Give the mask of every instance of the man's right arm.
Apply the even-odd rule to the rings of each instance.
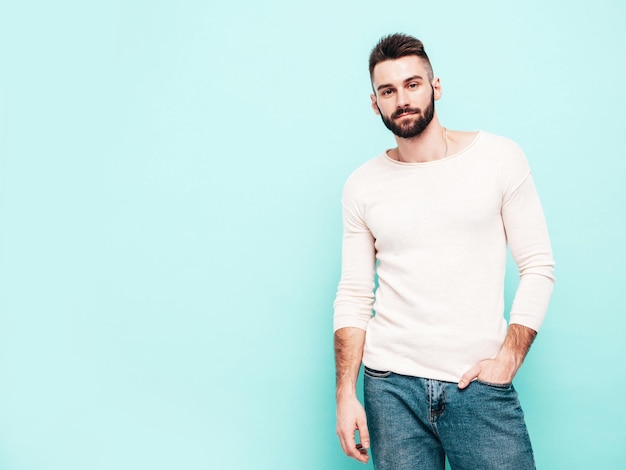
[[[373,314],[375,266],[375,240],[364,218],[364,203],[359,195],[364,182],[351,177],[346,184],[342,198],[343,214],[342,270],[334,306],[334,329],[336,370],[337,432],[341,446],[345,454],[363,463],[369,462],[367,451],[370,445],[365,412],[356,395],[356,384],[363,356],[366,330]],[[358,430],[360,443],[357,443],[356,434]]]
[[[351,327],[345,327],[337,330],[334,336],[334,341],[336,372],[337,427],[337,433],[343,450],[346,455],[364,463],[368,462],[369,456],[366,451],[361,451],[357,446],[355,434],[358,429],[361,449],[368,449],[370,444],[365,412],[356,395],[356,383],[361,364],[365,339],[365,331],[359,328]]]

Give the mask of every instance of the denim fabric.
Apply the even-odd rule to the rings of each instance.
[[[535,470],[532,448],[517,394],[512,384],[498,385],[474,381],[464,390],[459,390],[456,383],[407,376],[365,368],[364,396],[373,461],[376,470],[444,470],[446,455],[453,470]]]

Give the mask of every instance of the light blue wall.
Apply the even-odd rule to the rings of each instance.
[[[403,30],[424,40],[445,91],[438,109],[443,124],[451,128],[482,129],[512,137],[526,149],[549,223],[557,262],[558,283],[544,328],[516,381],[524,405],[540,469],[624,468],[626,435],[624,309],[626,139],[625,134],[624,3],[619,1],[570,2],[360,1],[273,2],[249,1],[56,1],[1,2],[0,17],[0,468],[4,470],[269,469],[305,470],[366,468],[343,457],[335,437],[331,307],[340,270],[340,195],[344,179],[357,166],[394,142],[369,107],[366,55],[382,34]]]

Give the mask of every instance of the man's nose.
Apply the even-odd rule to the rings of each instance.
[[[397,104],[398,108],[406,107],[410,104],[409,99],[408,93],[407,92],[403,90],[399,90],[397,93]]]

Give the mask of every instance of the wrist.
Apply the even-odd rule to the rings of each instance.
[[[515,352],[503,347],[499,352],[496,357],[499,362],[505,365],[509,365],[515,367],[516,367],[521,363],[519,355]]]
[[[337,401],[344,399],[351,399],[356,397],[356,384],[352,383],[341,383],[337,384],[336,391],[336,397]]]
[[[495,359],[495,360],[499,366],[498,369],[504,373],[509,377],[510,382],[516,374],[521,365],[523,358],[520,358],[513,352],[502,349],[498,354]]]

